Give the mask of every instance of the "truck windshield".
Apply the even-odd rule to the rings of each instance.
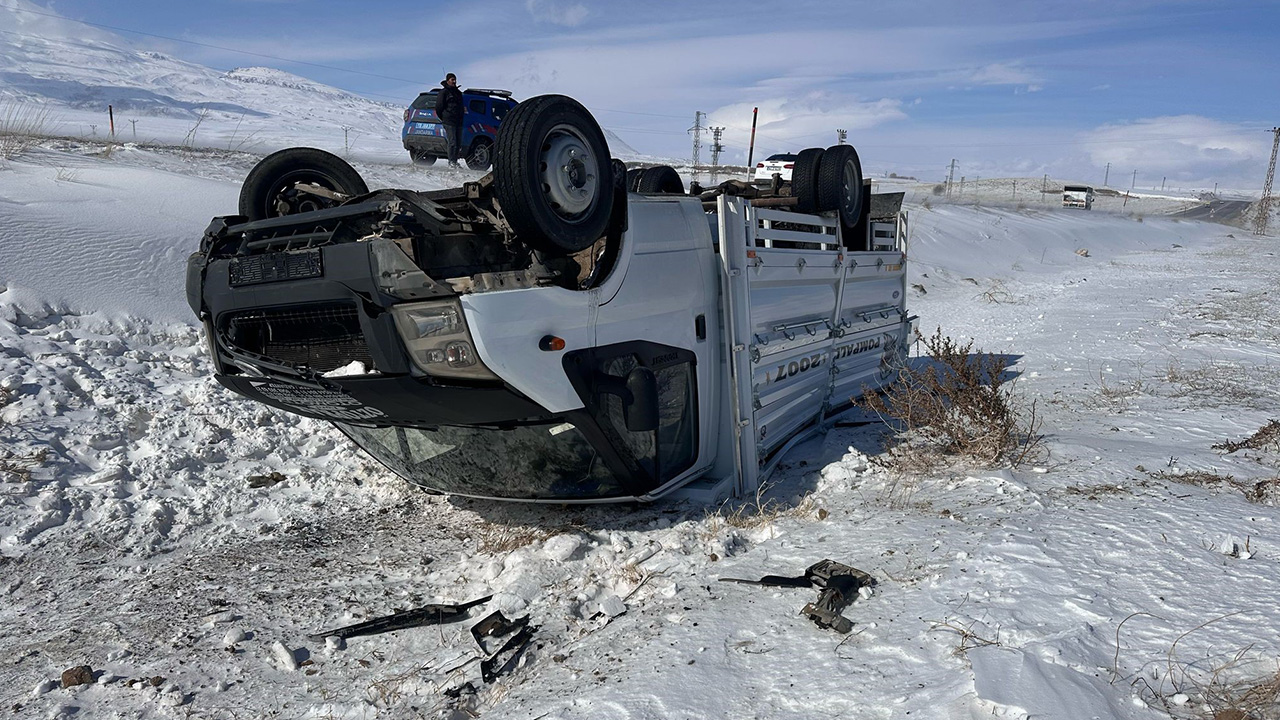
[[[433,431],[399,427],[373,428],[334,423],[365,451],[410,482],[435,490],[462,495],[524,499],[575,499],[623,496],[622,485],[577,428],[570,423],[555,422],[501,430],[466,427],[443,426]]]

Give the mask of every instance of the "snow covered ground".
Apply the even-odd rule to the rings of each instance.
[[[880,427],[843,428],[791,452],[762,502],[716,509],[672,502],[642,507],[532,507],[425,496],[365,457],[330,427],[247,402],[217,386],[183,292],[183,263],[212,216],[234,211],[240,181],[265,150],[296,143],[347,154],[373,187],[448,188],[477,174],[408,165],[397,138],[400,111],[266,68],[221,73],[131,47],[112,34],[9,11],[27,0],[0,0],[0,18],[25,18],[19,31],[0,36],[0,101],[46,102],[66,135],[0,165],[0,707],[19,718],[815,718],[1211,718],[1280,668],[1280,446],[1226,453],[1213,445],[1250,436],[1276,415],[1280,374],[1276,242],[1233,227],[1169,217],[1197,199],[1185,192],[1100,198],[1093,212],[1061,209],[1033,177],[971,181],[948,203],[934,195],[934,184],[881,179],[878,191],[907,191],[912,230],[909,303],[922,325],[1014,358],[1018,395],[1042,416],[1047,456],[1016,470],[959,466],[930,474],[898,475],[879,466]],[[493,594],[484,608],[532,618],[535,643],[512,672],[485,684],[467,622],[363,637],[334,645],[308,638],[317,631],[432,602],[461,602]],[[856,624],[848,637],[818,628],[797,613],[815,592],[721,583],[717,578],[796,574],[825,557],[871,572],[879,585],[845,612]],[[99,104],[117,97],[119,140],[136,110],[140,142],[106,145]],[[62,671],[90,665],[93,683],[60,688]],[[1248,697],[1276,713],[1273,685]],[[305,108],[303,123],[276,114],[280,108]],[[354,145],[342,126],[366,129]]]
[[[914,206],[910,307],[932,328],[1016,358],[1017,392],[1043,414],[1048,456],[1017,470],[960,467],[930,475],[896,476],[870,461],[881,450],[877,427],[840,429],[791,453],[765,499],[769,513],[666,503],[648,507],[537,508],[433,497],[415,491],[363,456],[331,428],[240,400],[217,386],[182,293],[182,264],[211,215],[232,211],[249,155],[61,143],[12,161],[0,173],[0,450],[6,457],[0,487],[0,703],[18,717],[448,717],[601,718],[736,717],[1213,717],[1202,701],[1218,667],[1218,685],[1241,688],[1275,673],[1280,652],[1280,513],[1274,505],[1279,448],[1226,454],[1211,445],[1249,436],[1274,417],[1280,377],[1274,241],[1221,225],[1099,211],[952,205]],[[527,614],[538,628],[520,667],[489,685],[482,682],[468,623],[411,629],[328,645],[307,638],[320,630],[431,602],[460,602],[489,595],[510,618]],[[716,578],[795,574],[825,557],[871,572],[879,586],[846,612],[856,625],[849,637],[819,629],[797,612],[814,592],[727,584]],[[442,171],[366,163],[358,167],[374,184],[438,188],[460,180]],[[96,682],[63,690],[57,682],[63,669],[90,665]]]

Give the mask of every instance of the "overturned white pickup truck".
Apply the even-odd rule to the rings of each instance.
[[[871,196],[852,145],[801,151],[791,181],[763,189],[736,182],[688,193],[671,167],[629,172],[609,155],[601,130],[582,105],[564,96],[540,96],[517,105],[500,127],[492,174],[458,189],[426,192],[368,189],[354,169],[335,156],[312,149],[289,149],[265,158],[245,180],[238,215],[214,219],[188,265],[188,298],[208,334],[218,381],[237,393],[287,411],[332,422],[368,453],[411,482],[439,492],[498,499],[562,502],[652,500],[677,491],[712,499],[752,492],[790,446],[826,428],[864,392],[893,381],[904,359],[912,322],[905,309],[906,218],[898,196]]]

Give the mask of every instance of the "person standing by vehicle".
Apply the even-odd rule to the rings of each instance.
[[[458,160],[460,151],[464,110],[462,92],[458,89],[456,75],[452,73],[448,73],[442,83],[442,89],[437,95],[435,107],[436,114],[445,129],[447,145],[448,166],[453,167],[460,167]]]

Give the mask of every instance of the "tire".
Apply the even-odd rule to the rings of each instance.
[[[656,166],[642,170],[637,187],[639,193],[684,194],[685,190],[683,183],[677,172],[671,166]]]
[[[367,186],[356,170],[336,155],[318,149],[301,147],[281,150],[266,157],[251,170],[243,183],[239,199],[239,214],[252,221],[338,206],[342,201],[293,190],[295,183],[314,183],[334,192],[350,197],[367,193]]]
[[[585,249],[605,234],[613,209],[613,169],[604,135],[590,113],[577,101],[562,95],[543,95],[521,102],[505,117],[499,130],[493,156],[494,192],[506,219],[518,236],[532,248],[554,255],[566,255]]]
[[[434,165],[437,159],[437,157],[426,152],[425,150],[416,149],[410,151],[411,160],[415,165],[428,166]]]
[[[635,168],[626,171],[626,187],[629,192],[639,192],[639,188],[640,180],[644,172],[644,168]]]
[[[796,211],[803,213],[815,213],[819,211],[818,194],[818,175],[820,162],[824,152],[821,148],[808,148],[800,152],[794,162],[791,183],[791,192],[793,197],[797,198]]]
[[[824,152],[820,160],[818,169],[817,200],[819,210],[838,210],[841,221],[848,227],[856,224],[862,211],[863,197],[863,175],[858,155],[853,145],[837,145],[829,148]]]
[[[465,162],[469,169],[480,171],[486,170],[492,165],[492,143],[488,140],[484,138],[478,138],[473,143],[466,156]]]

